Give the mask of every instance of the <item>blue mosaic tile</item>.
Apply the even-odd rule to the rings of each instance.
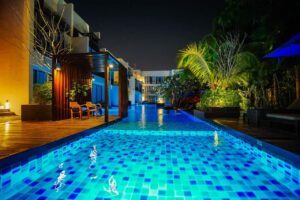
[[[43,189],[39,189],[35,194],[41,195],[42,194],[47,190]]]
[[[165,115],[164,124],[159,130],[157,126],[157,121],[146,121],[145,129],[135,122],[125,121],[106,128],[72,143],[63,146],[59,149],[51,152],[44,158],[45,154],[39,155],[37,160],[26,161],[7,172],[5,176],[0,176],[1,185],[0,190],[11,191],[10,196],[6,197],[0,195],[0,199],[35,199],[48,197],[52,200],[57,199],[61,200],[68,199],[95,199],[99,200],[110,199],[176,199],[175,194],[178,199],[276,199],[284,198],[289,199],[296,199],[300,197],[299,182],[299,170],[275,157],[248,144],[225,132],[219,132],[219,145],[214,144],[214,128],[206,123],[186,121],[185,116],[179,113],[171,117],[178,117],[182,120],[174,122]],[[115,178],[119,194],[116,196],[108,190],[109,186],[108,181],[112,174]],[[57,190],[55,184],[63,170],[66,175],[62,182],[62,187]],[[92,161],[89,156],[93,146],[97,146],[97,159]],[[22,190],[18,190],[18,184],[22,184]],[[60,163],[64,163],[62,168],[58,167]],[[1,186],[8,181],[4,188]],[[13,186],[17,190],[10,190]]]

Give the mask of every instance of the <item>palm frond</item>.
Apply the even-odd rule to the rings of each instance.
[[[180,51],[178,56],[179,58],[178,67],[181,68],[188,68],[194,75],[200,79],[207,79],[207,77],[211,75],[211,71],[210,66],[206,58],[207,48],[203,44],[199,43],[200,44],[193,43],[189,45],[184,49]]]

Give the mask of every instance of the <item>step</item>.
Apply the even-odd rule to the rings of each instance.
[[[0,112],[0,116],[13,116],[16,114],[13,112]]]

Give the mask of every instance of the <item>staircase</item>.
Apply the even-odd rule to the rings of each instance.
[[[10,109],[0,109],[0,117],[3,116],[14,116],[15,114],[15,113],[10,111]]]

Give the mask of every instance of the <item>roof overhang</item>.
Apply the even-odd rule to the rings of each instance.
[[[127,67],[123,65],[123,63],[118,60],[112,53],[106,50],[104,51],[95,52],[87,53],[73,53],[63,56],[63,60],[68,63],[70,64],[77,65],[81,65],[79,66],[87,69],[91,69],[93,73],[102,76],[105,70],[105,64],[106,64],[113,67],[109,69],[111,70],[109,71],[117,71],[119,67],[123,67],[125,68]]]

